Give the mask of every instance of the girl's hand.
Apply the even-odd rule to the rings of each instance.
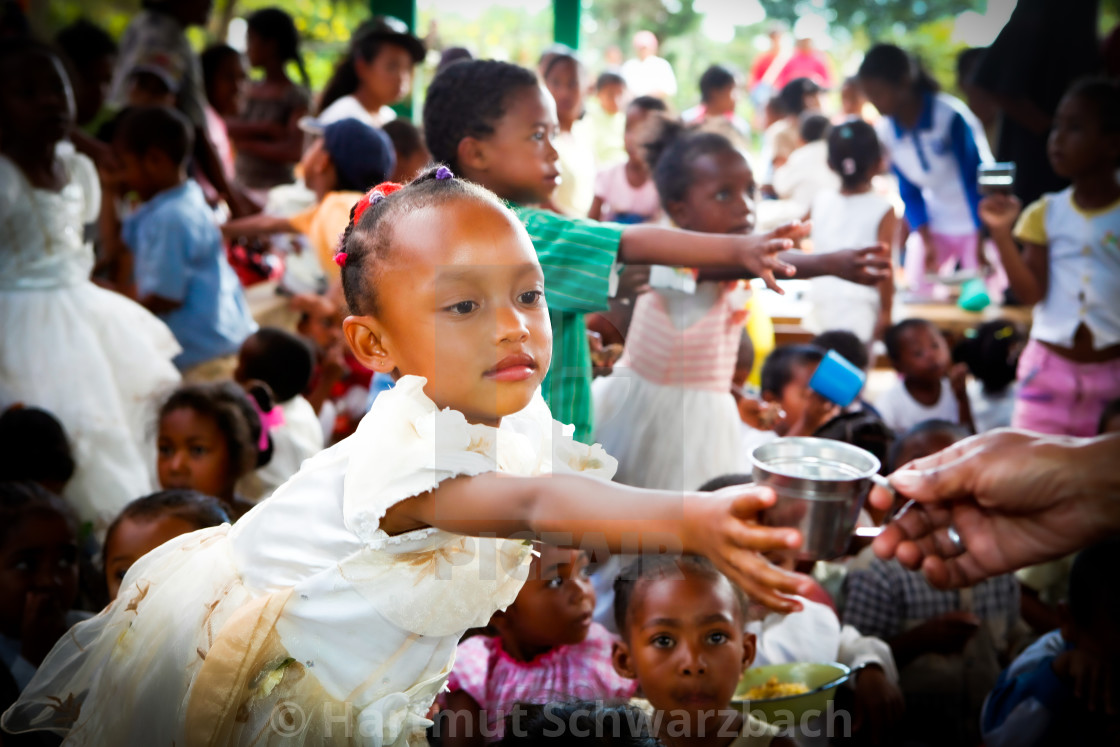
[[[762,278],[768,287],[780,294],[784,293],[777,284],[775,276],[791,277],[797,272],[795,268],[779,259],[777,255],[781,252],[793,249],[799,240],[809,235],[809,223],[794,222],[779,227],[768,233],[759,235],[749,235],[742,238],[738,253],[739,263],[755,276]]]
[[[719,570],[744,591],[751,599],[783,614],[800,610],[802,605],[787,595],[805,595],[811,592],[812,580],[802,575],[781,570],[765,559],[761,553],[779,551],[785,552],[800,546],[802,540],[798,531],[789,528],[763,527],[757,523],[758,512],[775,504],[777,495],[770,488],[759,486],[734,486],[712,493],[690,493],[685,496],[684,552],[706,555]]]
[[[1010,234],[1013,227],[1021,211],[1022,205],[1018,198],[1011,194],[995,193],[986,196],[979,202],[979,214],[980,218],[993,234]]]
[[[876,245],[859,249],[852,249],[835,252],[834,257],[836,262],[833,275],[851,282],[866,285],[875,285],[890,277],[891,269],[891,255],[889,246],[881,243]]]

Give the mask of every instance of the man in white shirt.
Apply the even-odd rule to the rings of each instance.
[[[655,35],[647,30],[637,31],[633,39],[633,45],[637,58],[626,61],[623,66],[621,72],[631,93],[635,96],[649,95],[664,99],[675,95],[677,91],[677,84],[674,72],[669,62],[657,56],[658,41]]]

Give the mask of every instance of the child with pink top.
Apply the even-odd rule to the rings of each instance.
[[[644,136],[649,132],[651,115],[657,112],[667,112],[667,105],[659,99],[647,95],[634,99],[626,109],[624,139],[628,160],[603,169],[597,175],[595,182],[595,196],[589,212],[590,219],[631,224],[657,221],[660,215],[661,207],[658,192],[643,154],[644,146]]]
[[[493,615],[490,626],[499,632],[494,636],[473,636],[459,644],[448,683],[451,693],[445,697],[449,717],[437,722],[443,745],[480,745],[502,738],[505,718],[519,704],[543,704],[556,701],[626,699],[633,695],[636,683],[615,673],[610,657],[614,637],[602,626],[592,620],[596,594],[587,575],[588,558],[585,552],[543,544],[531,565],[529,578],[510,607]]]

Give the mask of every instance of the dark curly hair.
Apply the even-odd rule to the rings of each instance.
[[[937,334],[941,333],[931,321],[919,318],[907,318],[891,326],[884,335],[884,343],[888,357],[892,363],[896,363],[900,360],[902,352],[902,336],[909,330],[921,327],[927,327]]]
[[[350,222],[342,236],[340,250],[346,254],[341,270],[343,290],[351,315],[375,314],[377,309],[376,284],[379,266],[388,261],[394,237],[393,225],[404,215],[456,199],[471,200],[491,205],[501,210],[507,210],[499,199],[490,191],[469,181],[449,175],[441,179],[441,168],[445,174],[448,170],[446,166],[436,165],[423,172],[409,184],[368,207],[355,224],[355,213],[365,196],[351,209]],[[450,70],[466,67],[472,63],[467,62],[454,65]]]
[[[234,376],[237,381],[243,383],[255,380],[263,381],[271,390],[277,402],[284,403],[300,394],[309,384],[314,369],[314,353],[309,343],[297,335],[282,329],[271,327],[262,327],[243,342],[239,355],[239,364]]]
[[[194,525],[197,530],[232,522],[231,518],[222,504],[217,498],[189,489],[170,489],[156,492],[136,499],[127,504],[109,526],[106,533],[103,548],[108,547],[114,532],[122,521],[126,519],[146,522],[165,517],[175,517],[186,521]]]
[[[63,517],[77,538],[79,529],[78,521],[71,507],[63,499],[36,482],[25,480],[0,480],[0,544],[6,542],[10,534],[19,529],[20,525],[26,517],[33,514],[54,513]]]
[[[651,140],[645,144],[645,156],[663,207],[667,210],[671,204],[683,201],[694,182],[692,166],[697,159],[705,155],[719,154],[737,150],[732,142],[722,134],[688,127],[675,118],[654,114],[661,120],[654,127],[654,134]]]
[[[483,139],[494,134],[496,124],[506,114],[512,96],[515,92],[540,86],[536,75],[528,69],[508,63],[491,60],[470,60],[448,67],[435,77],[428,89],[423,112],[423,132],[434,161],[446,163],[451,169],[458,171],[457,151],[460,142],[467,137]]]
[[[184,385],[172,393],[159,410],[158,416],[160,421],[168,414],[179,409],[188,409],[213,419],[226,442],[231,470],[230,480],[235,480],[255,469],[268,463],[272,453],[271,446],[262,452],[258,447],[262,426],[260,417],[250,398],[254,398],[261,409],[267,412],[273,408],[272,396],[266,385],[257,381],[250,385],[247,391],[229,381]]]
[[[640,556],[623,569],[614,582],[614,606],[613,613],[618,632],[624,639],[628,638],[629,631],[628,627],[629,615],[634,605],[634,598],[640,584],[653,580],[679,578],[685,570],[717,583],[721,579],[727,579],[738,604],[741,617],[740,623],[746,623],[749,601],[746,594],[720,571],[704,556],[659,553]]]

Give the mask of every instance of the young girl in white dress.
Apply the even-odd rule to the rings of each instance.
[[[350,312],[343,326],[350,349],[366,367],[397,377],[396,387],[380,395],[354,435],[308,460],[291,480],[237,522],[178,537],[139,560],[126,574],[116,601],[96,618],[73,629],[56,647],[1,724],[7,730],[48,729],[68,735],[67,744],[255,745],[286,744],[421,745],[434,697],[445,687],[460,636],[514,601],[527,575],[534,537],[587,549],[636,550],[630,539],[708,556],[756,599],[781,609],[793,608],[785,594],[799,593],[807,579],[769,566],[759,552],[800,542],[796,531],[759,527],[752,519],[775,499],[769,490],[750,488],[712,494],[647,492],[608,483],[615,462],[600,448],[572,441],[572,428],[553,422],[539,391],[553,349],[542,275],[530,238],[518,220],[493,194],[439,167],[399,190],[383,184],[357,202],[338,257]]]
[[[818,254],[830,253],[852,246],[865,246],[878,243],[889,248],[894,246],[898,223],[890,200],[872,191],[872,177],[880,170],[882,157],[879,140],[872,126],[860,119],[836,126],[828,136],[828,163],[841,179],[840,191],[826,191],[817,195],[811,207],[813,253]],[[811,310],[805,321],[806,328],[817,333],[836,330],[851,331],[866,345],[881,337],[890,326],[894,286],[893,277],[888,275],[877,287],[857,284],[837,277],[817,277],[810,281]]]
[[[64,426],[71,443],[77,470],[63,493],[83,521],[102,531],[128,502],[154,488],[154,446],[148,433],[150,416],[160,396],[179,382],[179,374],[170,360],[181,350],[167,327],[145,309],[124,296],[96,286],[89,280],[95,257],[82,232],[98,215],[101,205],[99,180],[93,164],[63,139],[73,117],[73,99],[68,80],[57,58],[47,47],[31,41],[6,41],[0,51],[0,114],[0,250],[0,409],[16,401],[50,410]]]

